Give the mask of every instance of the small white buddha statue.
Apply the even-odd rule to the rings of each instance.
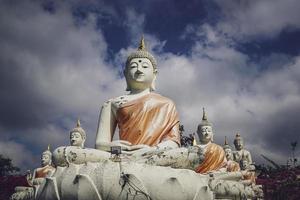
[[[86,138],[86,134],[83,128],[81,126],[80,121],[78,118],[76,127],[72,130],[70,132],[70,142],[71,146],[75,146],[80,148],[84,148],[84,146]]]
[[[109,151],[111,146],[121,146],[123,151],[132,152],[135,150],[152,147],[160,149],[178,147],[180,144],[179,123],[178,114],[173,101],[154,92],[155,88],[155,82],[157,74],[157,64],[155,59],[146,49],[143,37],[137,51],[128,56],[124,73],[129,93],[109,100],[103,105],[100,114],[96,139],[96,149]],[[112,140],[117,125],[119,129],[119,140],[113,141]]]
[[[198,173],[207,173],[213,171],[222,170],[226,168],[226,164],[227,160],[226,161],[225,153],[222,147],[214,143],[213,142],[213,134],[212,125],[208,120],[204,108],[203,109],[203,115],[201,124],[199,124],[197,131],[198,136],[199,138],[200,144],[196,145],[198,146],[202,149],[203,149],[205,159],[202,162],[195,170]]]
[[[235,138],[234,140],[234,144],[236,151],[233,152],[234,160],[239,163],[241,161],[242,157],[244,157],[250,165],[251,163],[252,165],[252,158],[250,152],[244,149],[244,143],[243,138],[239,135],[241,134],[237,133]]]
[[[34,170],[33,174],[28,180],[29,185],[38,185],[41,183],[42,179],[48,176],[50,176],[54,173],[55,169],[52,165],[52,154],[50,150],[50,145],[48,145],[48,149],[42,153],[41,158],[41,167],[38,168]]]
[[[243,183],[247,185],[254,184],[255,184],[256,180],[255,173],[255,166],[249,163],[248,158],[243,156],[242,157],[240,161],[240,165],[241,169],[244,173],[242,174],[244,175],[243,178]]]
[[[225,137],[224,145],[223,147],[227,161],[227,164],[226,168],[228,172],[240,171],[240,168],[239,163],[235,162],[233,159],[233,154],[231,146],[228,143],[226,135]]]

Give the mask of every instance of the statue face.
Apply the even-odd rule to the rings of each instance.
[[[236,150],[240,150],[243,149],[243,141],[240,139],[236,139],[234,143]]]
[[[226,159],[229,160],[233,160],[233,156],[232,151],[230,148],[226,148],[225,150],[224,148]]]
[[[211,126],[201,126],[200,130],[200,134],[198,130],[198,135],[201,142],[203,143],[207,143],[211,141],[212,141],[213,137],[213,133],[212,128]]]
[[[41,164],[43,167],[47,165],[50,165],[51,163],[51,156],[48,154],[42,154],[41,160]]]
[[[127,82],[128,85],[130,89],[142,90],[145,89],[150,88],[153,81],[156,75],[156,72],[153,67],[149,59],[145,58],[133,58],[128,65],[125,70],[125,75]]]
[[[70,140],[71,146],[74,146],[83,147],[84,140],[79,132],[72,132],[70,136]]]

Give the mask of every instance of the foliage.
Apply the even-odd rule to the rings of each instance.
[[[188,147],[193,145],[193,142],[195,138],[195,134],[191,135],[193,134],[189,134],[189,136],[185,136],[184,133],[185,129],[184,131],[184,125],[179,125],[179,130],[181,139],[181,143],[182,147]]]
[[[7,158],[0,154],[0,176],[6,176],[17,172],[21,170],[20,169],[12,164],[12,160],[9,158]]]

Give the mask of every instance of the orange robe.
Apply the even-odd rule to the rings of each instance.
[[[121,140],[125,140],[130,142],[134,145],[139,144],[145,144],[150,146],[154,146],[162,142],[167,140],[171,140],[175,142],[180,145],[179,122],[178,114],[174,104],[171,100],[158,94],[154,93],[151,93],[144,96],[124,104],[117,110],[117,118],[119,130],[120,138]]]
[[[255,172],[249,172],[248,174],[243,176],[244,181],[245,180],[249,180],[250,182],[255,184],[256,182]]]
[[[55,170],[55,168],[49,165],[46,165],[46,166],[36,169],[36,173],[34,178],[45,178],[48,174],[50,172],[54,170]]]
[[[205,156],[205,157],[203,161],[200,165],[196,167],[195,171],[198,173],[209,173],[207,172],[218,170],[222,168],[226,167],[227,159],[226,161],[225,153],[222,147],[216,144],[212,143],[211,143],[206,147]]]
[[[240,167],[238,163],[232,160],[229,160],[228,159],[226,168],[228,172],[233,172],[240,171]]]

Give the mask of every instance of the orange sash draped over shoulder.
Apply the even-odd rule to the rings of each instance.
[[[171,100],[158,94],[154,93],[151,93],[137,99],[124,104],[117,110],[117,116],[116,116],[118,123],[120,138],[121,140],[125,140],[130,142],[134,145],[139,144],[145,144],[151,146],[155,146],[163,141],[170,140],[174,141],[180,145],[179,122],[178,114],[174,104]]]
[[[36,169],[36,173],[35,178],[42,178],[46,177],[49,172],[54,170],[55,168],[49,165],[46,165],[46,166]]]
[[[210,143],[206,148],[205,154],[205,158],[203,161],[195,170],[198,173],[206,173],[212,171],[218,170],[225,167],[227,162],[226,160],[225,153],[222,147],[216,144],[212,143]]]

